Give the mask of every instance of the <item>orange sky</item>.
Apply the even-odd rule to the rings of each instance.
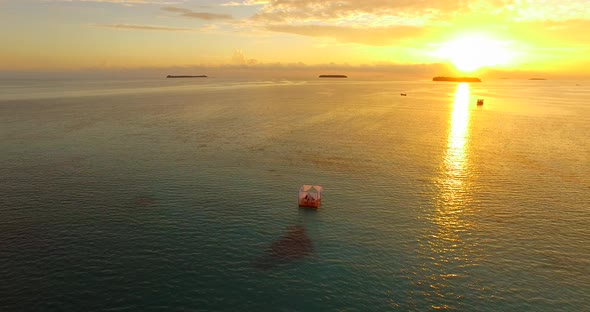
[[[484,74],[508,75],[520,72],[561,76],[590,77],[590,37],[587,33],[590,25],[590,1],[522,0],[457,1],[367,0],[352,1],[334,0],[217,1],[203,0],[0,0],[0,71],[9,72],[29,71],[130,70],[141,68],[181,68],[223,72],[288,70],[295,71],[331,68],[386,73],[393,72],[427,74],[445,71],[457,74]]]

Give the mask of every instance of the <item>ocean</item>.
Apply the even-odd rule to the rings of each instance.
[[[92,80],[0,80],[0,311],[432,311],[590,311],[590,83],[586,81],[491,80],[476,84],[423,81],[319,80],[234,80],[208,79]],[[297,192],[303,183],[323,186],[322,205],[318,210],[297,208]]]

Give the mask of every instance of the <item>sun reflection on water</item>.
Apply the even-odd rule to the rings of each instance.
[[[426,262],[422,269],[425,279],[422,284],[428,285],[428,289],[423,290],[424,294],[433,298],[431,302],[431,308],[438,309],[444,308],[454,304],[461,295],[454,286],[465,282],[465,277],[468,267],[474,265],[475,258],[473,254],[477,243],[471,232],[473,225],[471,219],[471,190],[469,172],[470,106],[470,94],[469,85],[461,82],[456,89],[452,111],[450,115],[447,141],[444,159],[440,168],[439,174],[435,182],[435,191],[431,208],[427,213],[427,218],[432,226],[423,238],[422,246]]]
[[[468,157],[469,123],[470,119],[469,100],[470,96],[469,85],[464,82],[458,85],[455,95],[454,103],[450,119],[446,151],[443,165],[439,177],[436,182],[438,193],[435,199],[435,209],[434,213],[431,217],[434,224],[438,226],[439,236],[449,241],[456,241],[459,239],[458,234],[462,231],[465,226],[462,216],[466,207],[469,193],[469,186],[467,185],[468,169],[467,161]]]
[[[460,234],[467,231],[469,224],[466,220],[467,211],[470,197],[468,181],[467,182],[469,168],[467,162],[468,157],[469,123],[469,84],[462,83],[457,86],[452,112],[450,119],[446,153],[439,177],[436,182],[438,193],[434,205],[434,212],[431,216],[433,224],[436,225],[438,231],[436,235],[437,240],[432,243],[433,251],[439,255],[441,261],[447,262],[451,259],[464,259],[465,255],[460,253],[464,251],[458,247],[465,246]]]
[[[453,110],[451,117],[448,139],[447,151],[445,159],[445,163],[447,174],[453,177],[454,182],[461,182],[460,176],[462,178],[464,169],[466,156],[466,151],[465,151],[469,133],[469,116],[470,118],[469,103],[470,94],[468,84],[462,83],[458,85],[455,95]]]
[[[452,112],[450,119],[446,153],[440,175],[436,182],[438,193],[434,203],[434,210],[430,217],[432,222],[436,227],[437,232],[431,237],[435,239],[429,242],[433,252],[439,256],[438,260],[442,262],[448,262],[454,259],[464,258],[459,247],[464,245],[461,238],[461,233],[467,231],[468,224],[465,218],[465,210],[469,200],[469,188],[466,182],[467,172],[467,157],[469,133],[469,100],[470,96],[469,85],[465,83],[460,83],[456,90]]]

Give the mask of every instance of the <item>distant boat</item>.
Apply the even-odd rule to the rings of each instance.
[[[481,82],[481,79],[476,77],[452,77],[438,76],[433,78],[433,81],[437,81],[456,82]]]
[[[344,75],[319,75],[319,78],[348,78],[348,76]]]
[[[205,75],[169,75],[165,78],[207,78],[207,76]]]
[[[478,99],[477,101],[477,105],[480,106],[482,106],[484,103],[484,99]]]
[[[400,93],[400,96],[407,96],[407,94],[405,93]]]

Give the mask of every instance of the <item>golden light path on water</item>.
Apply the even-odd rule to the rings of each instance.
[[[451,117],[447,149],[445,160],[445,167],[448,177],[447,182],[455,186],[459,191],[463,180],[466,159],[466,145],[469,134],[469,120],[470,116],[469,105],[470,94],[469,89],[469,84],[462,83],[458,85],[455,97],[453,109]],[[447,190],[455,190],[455,187]],[[449,195],[455,195],[453,191]]]
[[[433,208],[428,217],[433,227],[431,232],[427,234],[428,254],[433,267],[427,271],[428,296],[433,298],[431,308],[436,309],[445,309],[449,307],[444,302],[451,304],[462,297],[462,294],[456,292],[452,284],[464,283],[466,268],[474,264],[473,252],[476,244],[475,239],[471,234],[472,226],[469,220],[473,210],[470,206],[471,190],[469,179],[469,162],[470,116],[470,94],[469,85],[461,82],[456,89],[452,110],[450,116],[446,149],[445,154],[436,183],[436,192],[433,201]]]
[[[469,187],[466,180],[468,171],[467,165],[468,153],[469,127],[470,114],[469,105],[470,94],[469,85],[465,83],[460,83],[456,90],[452,112],[450,119],[446,151],[443,166],[437,183],[438,195],[435,201],[435,208],[432,220],[437,227],[437,235],[438,243],[432,246],[437,254],[441,256],[441,261],[449,262],[450,258],[456,259],[464,255],[457,254],[457,248],[462,245],[460,234],[466,230],[466,225],[464,217],[468,203]]]

